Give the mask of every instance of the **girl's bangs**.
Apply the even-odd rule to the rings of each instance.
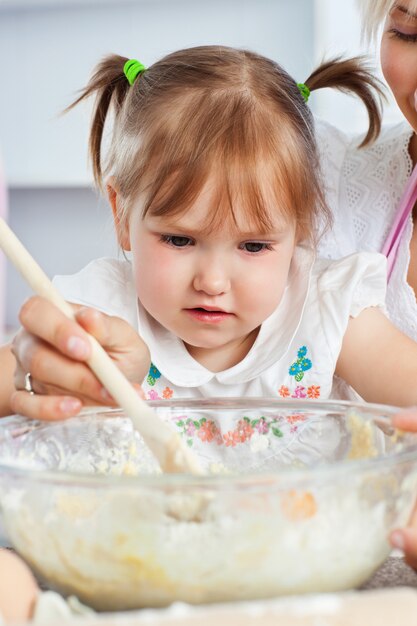
[[[301,158],[297,158],[286,148],[279,154],[276,149],[267,154],[264,145],[247,152],[235,151],[230,155],[223,144],[213,148],[196,159],[187,158],[180,164],[164,163],[164,155],[160,155],[160,159],[155,169],[159,174],[147,187],[145,193],[146,201],[143,214],[149,213],[157,217],[164,216],[179,217],[191,209],[198,201],[199,196],[210,186],[211,204],[205,221],[201,225],[202,235],[227,228],[236,231],[256,232],[260,234],[270,232],[278,224],[282,225],[298,218],[298,209],[303,192],[299,183],[306,180]]]

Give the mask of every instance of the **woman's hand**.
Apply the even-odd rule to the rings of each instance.
[[[26,623],[33,616],[33,612],[40,590],[33,575],[27,565],[16,555],[4,548],[0,548],[0,619],[3,618],[7,623],[12,622]]]
[[[405,562],[417,571],[417,513],[415,509],[409,525],[407,528],[394,530],[391,534],[390,539],[392,546],[401,550],[404,552]]]
[[[90,355],[91,348],[85,331],[94,336],[127,377],[140,390],[140,384],[150,367],[150,357],[148,347],[128,323],[118,318],[108,316],[94,309],[73,305],[77,322],[68,319],[64,314],[48,301],[39,297],[32,297],[22,307],[19,317],[22,327],[13,341],[12,348],[17,364],[14,380],[17,391],[11,397],[11,407],[14,412],[36,419],[60,419],[78,414],[83,405],[105,405],[114,406],[114,402],[89,368],[86,362]],[[29,372],[34,395],[25,390],[25,375]]]
[[[390,537],[391,543],[394,547],[403,551],[407,563],[412,567],[417,570],[417,502],[407,528],[403,529],[397,529],[392,532]],[[415,409],[409,409],[398,414],[393,420],[394,426],[399,429],[410,432],[417,432],[417,408]]]

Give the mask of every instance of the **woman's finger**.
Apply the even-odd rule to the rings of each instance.
[[[114,400],[107,391],[102,387],[98,397],[94,398],[90,395],[88,396],[82,395],[79,391],[73,392],[58,385],[48,384],[42,383],[30,376],[32,395],[41,396],[50,396],[61,397],[68,396],[76,398],[81,401],[82,405],[87,406],[108,406],[113,407],[117,405]],[[28,394],[28,390],[26,386],[26,377],[18,377],[19,382],[14,384],[17,391],[23,391]]]
[[[78,322],[86,331],[97,339],[97,340],[110,355],[123,372],[127,378],[133,382],[142,382],[149,369],[150,363],[150,354],[146,345],[131,325],[121,318],[109,316],[94,309],[83,307],[76,311],[76,318]]]
[[[107,316],[103,313],[95,309],[87,307],[82,307],[75,311],[75,316],[78,324],[84,328],[86,332],[95,337],[100,344],[104,347],[109,348],[117,347],[119,343],[124,341],[123,334],[120,340],[117,331],[117,324],[114,322],[120,318]],[[123,329],[125,323],[121,319],[120,321]],[[129,328],[131,327],[126,324]]]
[[[69,396],[56,396],[32,395],[25,391],[17,391],[12,394],[10,402],[12,411],[15,413],[24,415],[30,418],[42,420],[58,420],[77,415],[81,411],[83,404],[80,399]]]
[[[406,431],[413,432],[417,432],[417,408],[410,407],[394,416],[393,420],[393,424],[395,428]]]
[[[125,321],[115,317],[108,316],[90,308],[74,306],[76,321],[70,320],[53,305],[41,297],[33,297],[26,302],[19,315],[24,328],[15,337],[12,350],[16,358],[15,387],[19,390],[25,390],[27,373],[31,373],[31,385],[37,397],[32,396],[26,392],[16,395],[13,402],[13,410],[18,411],[30,417],[49,419],[73,414],[79,410],[77,405],[66,402],[66,398],[76,399],[85,404],[115,406],[114,401],[83,360],[88,359],[88,352],[91,348],[90,339],[87,333],[95,337],[128,378],[135,383],[141,382],[149,369],[150,359],[148,348],[133,328]],[[78,351],[80,341],[88,345],[89,350]],[[64,404],[60,406],[60,396]]]
[[[91,355],[91,348],[86,333],[76,321],[71,320],[54,305],[43,298],[35,296],[25,302],[20,311],[19,315],[19,319],[23,327],[30,333],[38,337],[55,348],[62,353],[76,360],[85,361]]]
[[[107,392],[86,364],[74,361],[61,354],[44,342],[38,340],[30,335],[21,334],[21,339],[17,341],[14,348],[17,364],[14,379],[16,389],[25,389],[26,375],[30,371],[32,389],[38,394],[50,394],[55,395],[59,393],[87,399],[88,403],[108,403],[109,397]]]
[[[409,528],[395,530],[391,533],[390,538],[391,543],[394,547],[403,551],[406,563],[415,569],[417,569],[417,529],[409,527]]]

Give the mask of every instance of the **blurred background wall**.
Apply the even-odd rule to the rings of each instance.
[[[359,18],[352,0],[0,0],[0,83],[3,87],[0,102],[0,145],[9,191],[9,223],[50,275],[75,272],[91,259],[101,256],[118,254],[108,207],[93,189],[87,159],[88,107],[80,107],[64,116],[58,115],[86,82],[93,66],[105,53],[114,52],[140,59],[146,66],[169,51],[188,46],[217,43],[253,49],[277,60],[299,81],[303,81],[317,62],[326,56],[342,53],[354,54],[361,50]],[[352,132],[362,129],[365,122],[362,108],[350,98],[323,92],[312,97],[311,106],[316,113]],[[0,294],[9,333],[17,324],[17,311],[30,292],[12,268],[7,267],[7,289]],[[395,119],[394,108],[389,113],[390,119]]]

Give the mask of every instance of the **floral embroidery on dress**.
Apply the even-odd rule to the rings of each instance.
[[[290,396],[290,391],[288,387],[284,385],[283,385],[279,388],[278,393],[281,397],[286,398]]]
[[[236,431],[230,431],[223,435],[224,442],[227,448],[228,447],[234,447],[240,443],[241,443],[239,435]]]
[[[321,392],[320,391],[320,386],[314,385],[310,385],[307,390],[307,394],[308,398],[312,399],[316,399],[320,397]]]
[[[249,441],[253,438],[267,435],[280,438],[284,437],[283,431],[279,428],[278,423],[284,421],[283,417],[279,416],[271,418],[261,417],[256,419],[252,419],[246,416],[238,421],[235,428],[222,434],[220,429],[214,421],[203,418],[200,420],[193,420],[182,415],[175,423],[181,434],[186,440],[188,445],[192,446],[196,437],[203,443],[209,443],[214,442],[219,446],[234,447]],[[291,426],[291,433],[295,428],[290,418],[296,421],[303,421],[307,418],[299,414],[296,414],[285,419]]]
[[[321,393],[319,385],[312,385],[306,388],[298,384],[292,393],[288,386],[282,385],[278,390],[278,394],[283,398],[303,398],[316,399],[320,397]]]
[[[305,415],[296,413],[288,416],[287,415],[286,421],[291,424],[302,421],[304,421],[308,418]]]
[[[297,356],[297,360],[290,366],[289,371],[290,376],[294,376],[296,381],[299,382],[304,378],[304,372],[312,368],[312,361],[308,358],[306,358],[307,350],[307,346],[302,346],[298,351]],[[299,397],[306,397],[304,396],[296,396]]]
[[[154,386],[156,382],[156,380],[160,378],[161,377],[161,373],[152,362],[151,364],[148,375],[146,380],[150,386]]]
[[[222,436],[220,430],[214,421],[203,418],[200,420],[193,420],[184,416],[175,422],[177,427],[180,431],[181,435],[186,438],[186,441],[189,446],[193,446],[193,438],[198,437],[203,442],[209,443],[213,441],[219,445],[223,444]]]
[[[165,399],[170,399],[173,395],[173,390],[167,386],[165,388],[162,393],[162,397]]]
[[[174,394],[173,389],[168,386],[162,389],[162,380],[161,383],[160,389],[150,389],[147,393],[147,399],[152,400],[159,400],[163,399],[168,400],[172,398]],[[152,362],[147,376],[146,381],[149,386],[154,387],[159,379],[162,377],[161,373],[155,365]]]
[[[311,385],[307,387],[297,384],[294,390],[286,385],[281,385],[278,390],[278,395],[284,398],[292,398],[303,399],[308,397],[310,399],[316,399],[320,397],[321,393],[319,385]],[[288,371],[290,376],[294,376],[296,382],[300,382],[304,377],[304,373],[312,368],[312,360],[306,357],[308,350],[306,346],[299,347],[297,354],[297,358],[291,365]]]
[[[305,391],[305,387],[298,385],[295,389],[291,397],[294,398],[306,398],[307,396],[306,392]]]

